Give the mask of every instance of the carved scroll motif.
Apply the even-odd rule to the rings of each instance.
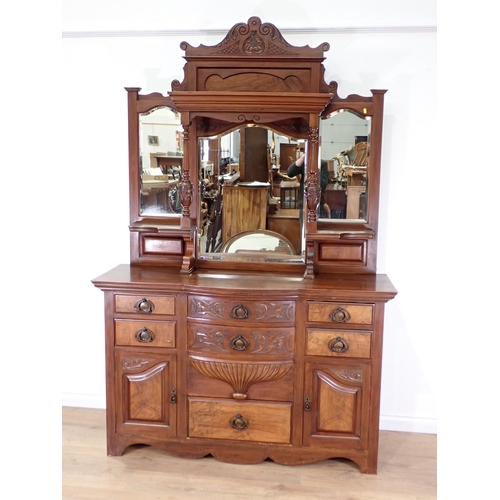
[[[263,354],[293,354],[294,344],[294,340],[293,331],[282,332],[264,331],[253,331],[242,333],[243,336],[251,341],[251,349],[245,352]],[[230,344],[230,340],[234,334],[228,330],[214,329],[197,325],[190,331],[190,344],[193,349],[204,349],[215,352],[231,352]]]
[[[217,50],[216,53],[226,55],[259,55],[263,54],[272,55],[297,55],[291,49],[295,48],[286,41],[277,27],[270,23],[264,23],[263,25],[258,17],[251,17],[247,23],[238,23],[230,30],[222,42],[216,46]]]
[[[293,334],[282,334],[274,335],[270,332],[263,333],[259,332],[254,332],[253,334],[255,341],[255,347],[252,352],[264,354],[281,353],[279,352],[288,353],[293,353]]]
[[[334,370],[333,373],[334,373],[338,376],[344,380],[352,382],[361,382],[363,379],[363,375],[362,371],[358,370],[351,370],[343,369],[341,370]]]
[[[154,361],[150,359],[132,358],[124,358],[122,361],[122,366],[123,370],[135,370],[143,367],[148,365]]]
[[[192,317],[213,317],[224,318],[225,302],[221,301],[207,300],[193,299],[189,299],[189,315]]]
[[[191,340],[192,348],[194,349],[207,348],[212,351],[227,352],[228,349],[226,348],[225,343],[226,334],[218,330],[200,329],[202,328],[197,327],[197,330],[191,332],[192,337],[195,336]]]
[[[292,301],[292,303],[256,303],[257,315],[257,320],[285,320],[290,321],[294,320],[295,312],[295,305]]]
[[[266,303],[254,303],[256,317],[253,319],[265,321],[274,321],[278,320],[293,321],[295,316],[295,306],[294,302],[270,302]],[[224,318],[225,314],[226,304],[229,311],[231,305],[223,301],[217,300],[189,298],[189,315],[192,317],[203,317]]]

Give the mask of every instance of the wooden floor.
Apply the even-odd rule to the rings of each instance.
[[[211,457],[196,460],[176,458],[165,452],[146,446],[131,446],[122,457],[110,457],[106,456],[105,421],[105,410],[64,407],[62,419],[62,482],[63,500],[79,499],[84,500],[159,500],[194,499],[198,500],[323,499],[352,500],[427,500],[436,498],[436,435],[381,431],[378,475],[362,475],[356,465],[347,460],[332,459],[310,465],[284,466],[268,461],[255,465],[236,465],[219,462]]]

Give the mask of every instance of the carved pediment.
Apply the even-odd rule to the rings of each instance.
[[[324,52],[329,50],[330,45],[326,42],[314,48],[307,46],[294,46],[287,42],[277,27],[270,23],[262,23],[259,17],[251,17],[247,23],[239,23],[233,26],[221,42],[213,46],[200,45],[195,48],[185,41],[179,45],[185,52],[184,81],[174,80],[172,84],[172,91],[186,91],[277,92],[330,93],[333,84],[326,84],[323,78],[324,70],[322,63],[325,59]],[[262,60],[273,61],[272,66],[262,67]]]
[[[188,42],[181,42],[181,48],[185,51],[186,57],[193,56],[209,56],[213,57],[242,56],[289,57],[306,56],[323,58],[323,52],[328,51],[330,47],[328,43],[324,43],[314,49],[308,46],[297,47],[290,44],[286,41],[278,28],[269,22],[263,23],[259,17],[251,17],[247,23],[239,23],[233,26],[222,41],[214,46],[204,46],[192,47]]]

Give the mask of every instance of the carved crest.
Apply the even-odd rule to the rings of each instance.
[[[251,17],[247,23],[238,23],[230,30],[222,42],[216,46],[218,54],[245,55],[250,55],[250,56],[263,54],[272,55],[296,55],[296,52],[293,51],[294,47],[288,44],[276,26],[270,23],[264,23],[263,25],[258,17]]]

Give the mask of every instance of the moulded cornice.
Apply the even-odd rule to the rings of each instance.
[[[79,38],[138,37],[190,37],[225,36],[228,29],[174,29],[172,30],[111,30],[95,31],[91,30],[83,31],[62,31],[62,38]],[[319,34],[332,35],[359,34],[394,34],[437,33],[437,26],[428,25],[430,26],[401,26],[357,27],[310,27],[279,29],[283,35],[315,35]]]

